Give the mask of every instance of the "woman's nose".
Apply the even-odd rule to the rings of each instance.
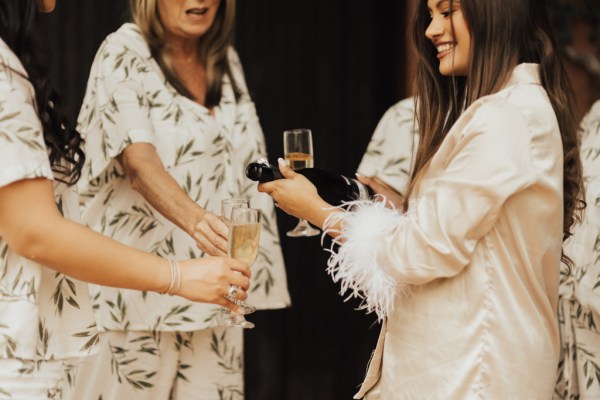
[[[429,25],[426,30],[425,34],[427,38],[431,40],[442,35],[444,31],[443,25],[437,18],[433,17]]]

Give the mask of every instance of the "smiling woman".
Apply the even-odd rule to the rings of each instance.
[[[572,265],[561,249],[581,213],[583,188],[572,99],[547,15],[545,0],[421,0],[417,8],[413,33],[418,53],[416,112],[420,138],[406,195],[394,209],[386,208],[386,201],[352,202],[343,211],[326,203],[307,179],[280,162],[280,170],[286,179],[260,184],[257,189],[270,194],[282,210],[317,225],[336,238],[328,264],[333,280],[341,282],[342,295],[364,299],[362,308],[376,313],[382,323],[381,335],[362,386],[355,399],[525,399],[546,400],[552,397],[559,354],[559,339],[557,319],[558,285],[561,262]]]
[[[440,61],[439,70],[442,75],[448,76],[452,75],[459,76],[464,76],[467,74],[471,56],[471,36],[461,10],[460,2],[456,1],[452,2],[448,0],[430,0],[428,4],[431,18],[431,22],[425,33],[428,39],[433,42],[438,52],[437,57]]]

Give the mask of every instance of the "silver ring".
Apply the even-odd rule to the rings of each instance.
[[[236,298],[237,292],[238,294],[238,287],[232,285],[229,287],[228,296],[232,298]]]

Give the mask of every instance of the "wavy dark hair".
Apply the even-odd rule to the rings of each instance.
[[[0,36],[21,61],[28,75],[27,79],[31,82],[34,89],[38,116],[42,125],[44,140],[49,152],[49,158],[52,169],[55,173],[55,179],[71,185],[78,181],[85,158],[82,147],[83,143],[81,135],[71,124],[62,108],[60,96],[50,83],[47,71],[40,60],[38,48],[35,44],[34,37],[34,27],[38,25],[38,6],[39,0],[0,0]]]
[[[481,97],[498,91],[507,80],[516,64],[527,62],[540,64],[541,84],[547,93],[557,118],[562,138],[564,163],[563,191],[564,195],[563,241],[570,237],[575,224],[581,220],[581,215],[585,207],[582,168],[579,151],[578,122],[574,108],[574,96],[560,57],[544,0],[460,0],[461,10],[471,36],[471,55],[467,77],[445,77],[438,72],[437,50],[425,36],[425,32],[430,22],[427,0],[420,0],[414,20],[413,38],[419,55],[416,84],[417,88],[416,105],[420,139],[408,189],[407,198],[424,168],[436,153],[449,130],[461,114],[468,106]],[[563,252],[562,260],[569,268],[572,262]],[[451,6],[454,0],[448,0]]]

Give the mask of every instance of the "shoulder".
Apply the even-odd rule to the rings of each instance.
[[[538,84],[524,84],[511,87],[478,100],[470,107],[473,111],[473,123],[487,125],[489,129],[502,129],[507,136],[521,134],[524,130],[534,137],[547,134],[554,134],[559,132],[558,122],[550,101],[543,87]]]
[[[145,74],[154,70],[150,49],[137,26],[132,23],[126,23],[117,30],[106,37],[99,48],[95,57],[90,73],[90,79],[102,78],[106,78],[110,81],[120,82],[124,80],[129,80],[133,79],[141,74]]]
[[[588,166],[594,164],[594,169],[600,170],[600,158],[597,156],[600,152],[600,99],[591,108],[584,117],[580,125],[580,130],[581,152],[584,163]],[[595,166],[596,163],[599,163],[598,167]]]
[[[382,118],[382,121],[386,120],[390,120],[394,122],[397,126],[405,127],[409,128],[410,132],[414,130],[415,116],[415,101],[414,97],[410,97],[402,100],[397,103],[388,109]]]
[[[413,97],[408,97],[398,102],[391,107],[388,111],[389,112],[394,112],[398,114],[403,114],[410,113],[414,114],[415,110],[415,98]]]
[[[28,75],[20,60],[16,55],[2,39],[0,39],[0,79],[6,87],[12,87],[19,86],[18,83],[26,83],[29,87]]]
[[[227,59],[232,73],[236,79],[244,79],[244,73],[242,64],[238,53],[233,46],[229,46],[227,53]]]
[[[20,110],[21,112],[27,110],[30,114],[35,114],[35,95],[33,87],[23,66],[19,59],[0,38],[0,113],[4,113],[10,110]]]
[[[235,82],[236,86],[240,89],[245,99],[249,100],[250,96],[245,77],[245,75],[241,61],[237,52],[233,46],[229,46],[227,54],[227,58],[231,74],[231,76]]]
[[[116,31],[107,36],[99,48],[98,53],[101,59],[105,59],[108,57],[118,55],[127,55],[143,59],[151,59],[151,54],[150,49],[138,26],[132,23],[125,23]]]
[[[581,127],[583,131],[583,140],[588,135],[592,133],[600,133],[600,99],[594,103],[590,109],[583,118],[581,123]]]

